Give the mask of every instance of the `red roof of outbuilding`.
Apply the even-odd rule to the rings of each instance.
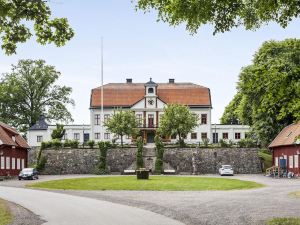
[[[206,106],[211,107],[211,103],[210,92],[209,88],[198,85],[191,83],[158,83],[157,92],[158,98],[164,102],[168,104],[181,104],[191,106]],[[142,99],[145,95],[145,88],[143,83],[110,83],[103,86],[103,95],[104,99],[103,103],[104,107],[112,107],[125,106],[129,107],[133,105]],[[92,89],[90,107],[93,108],[101,106],[101,87],[97,87],[99,88]]]
[[[300,135],[300,121],[296,123],[294,123],[284,128],[271,143],[269,146],[269,148],[273,148],[274,147],[290,145],[297,144],[295,139]]]
[[[13,128],[4,123],[0,122],[0,146],[2,145],[6,145],[19,147],[29,149],[30,147],[27,143],[25,139]],[[11,137],[11,136],[15,136],[15,142]]]

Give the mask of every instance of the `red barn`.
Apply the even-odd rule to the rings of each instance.
[[[273,153],[273,164],[274,166],[278,166],[280,158],[281,159],[286,159],[287,166],[286,164],[286,166],[288,171],[297,174],[299,177],[300,173],[300,160],[299,162],[300,156],[300,121],[298,122],[290,125],[284,128],[277,136],[272,142],[269,146]]]
[[[14,129],[4,123],[0,122],[0,176],[5,176],[9,175],[11,176],[15,176],[19,174],[20,170],[27,167],[27,159],[29,146],[23,137]]]

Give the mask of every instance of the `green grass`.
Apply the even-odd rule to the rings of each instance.
[[[260,150],[258,153],[259,157],[263,159],[264,167],[266,169],[272,167],[272,157],[271,153],[270,153],[266,150]]]
[[[268,221],[267,220],[267,225],[300,225],[300,218],[297,218],[292,217],[288,218],[274,218]]]
[[[214,178],[198,177],[163,176],[150,176],[150,180],[137,180],[135,176],[114,176],[110,177],[99,177],[87,178],[67,179],[51,181],[41,182],[29,185],[28,187],[49,189],[80,190],[137,190],[176,191],[185,191],[208,190],[230,190],[249,189],[263,187],[263,185],[254,182],[237,180],[237,179]]]
[[[4,201],[0,199],[0,225],[6,225],[11,223],[12,221],[12,216],[7,206]]]

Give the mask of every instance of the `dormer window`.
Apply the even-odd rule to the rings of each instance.
[[[12,138],[13,142],[17,141],[15,140],[15,136],[12,136]]]
[[[154,93],[154,89],[152,88],[148,88],[148,92],[149,94],[153,94]]]

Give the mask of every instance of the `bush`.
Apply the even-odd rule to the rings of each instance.
[[[52,140],[52,146],[56,149],[58,149],[62,147],[62,143],[59,139],[56,139]]]
[[[154,141],[155,139],[156,150],[156,154],[155,169],[155,173],[158,174],[162,174],[163,172],[163,161],[164,149],[164,145],[160,137],[156,135]]]
[[[41,156],[38,162],[37,163],[36,168],[38,172],[42,172],[45,168],[46,162],[47,162],[47,158],[45,156]]]
[[[64,141],[66,142],[63,143],[63,146],[64,148],[71,147],[71,141],[69,141],[68,139]]]
[[[144,143],[142,138],[140,135],[137,139],[137,148],[136,163],[136,169],[139,169],[144,167],[143,154],[143,143]]]
[[[79,141],[75,140],[71,141],[70,142],[70,147],[72,148],[76,148],[77,150],[79,143]]]
[[[48,142],[43,142],[42,141],[41,146],[42,151],[44,149],[51,148],[52,146],[52,142],[50,141]]]
[[[245,138],[247,139],[242,139],[237,143],[238,147],[243,148],[250,148],[257,147],[257,146],[256,142],[251,139]]]
[[[210,140],[208,138],[204,138],[203,140],[202,138],[203,144],[204,147],[208,147],[209,143]]]
[[[100,152],[99,162],[96,169],[96,174],[106,174],[108,173],[107,168],[107,160],[106,162],[107,155],[107,151],[109,147],[110,142],[104,142],[102,141],[97,143],[99,148]]]
[[[65,133],[65,130],[63,125],[57,124],[56,125],[56,129],[54,129],[51,135],[52,139],[57,139],[61,140]]]
[[[95,141],[93,140],[89,140],[87,143],[90,148],[93,149],[95,144]]]

